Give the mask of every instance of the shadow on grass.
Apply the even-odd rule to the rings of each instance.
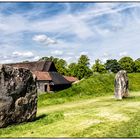
[[[136,96],[132,95],[131,95],[127,97],[123,97],[122,99],[116,99],[115,96],[112,96],[112,98],[108,97],[108,99],[104,99],[102,100],[96,101],[97,103],[104,102],[108,102],[108,104],[106,105],[103,106],[109,106],[109,101],[110,103],[111,101],[110,105],[112,103],[116,103],[114,102],[118,101],[116,102],[121,101],[119,102],[124,101],[135,101],[133,102],[138,101],[140,101],[140,96],[134,95]]]
[[[140,96],[131,96],[131,95],[128,97],[123,97],[123,100],[140,100]]]
[[[34,123],[37,123],[35,122],[40,121],[46,117],[48,115],[43,114],[39,116],[32,120],[29,120],[21,122],[11,122],[7,124],[1,128],[0,129],[7,129],[17,126],[17,127],[23,125]]]
[[[45,114],[43,114],[38,116],[32,121],[36,121],[44,118],[48,115]]]

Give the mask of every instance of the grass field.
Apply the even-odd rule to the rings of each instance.
[[[129,78],[130,82],[129,84],[130,88],[130,96],[122,100],[116,100],[113,96],[113,87],[114,75],[95,75],[94,76],[82,81],[79,83],[66,90],[51,94],[44,94],[39,96],[38,101],[38,108],[37,117],[34,122],[28,122],[9,126],[5,128],[0,129],[0,137],[3,138],[49,138],[79,138],[83,137],[92,138],[103,137],[107,138],[122,137],[130,137],[128,138],[136,137],[140,137],[140,83],[140,74],[129,74]]]
[[[0,137],[6,137],[4,138],[14,137],[18,138],[25,137],[23,138],[30,137],[43,137],[48,138],[65,137],[140,137],[140,113],[139,115],[140,107],[140,92],[131,92],[131,96],[121,101],[116,100],[111,96],[98,97],[87,99],[82,99],[78,101],[74,101],[65,103],[58,105],[53,105],[41,107],[38,108],[37,120],[33,122],[24,123],[16,125],[13,125],[3,129],[0,129]]]
[[[115,75],[113,74],[94,74],[94,75],[87,79],[83,80],[79,83],[72,86],[72,87],[62,91],[52,94],[48,94],[40,95],[38,101],[39,99],[38,106],[40,107],[52,105],[57,104],[61,104],[72,101],[78,101],[78,100],[91,98],[104,96],[109,95],[113,95],[114,89],[114,79]],[[129,80],[129,90],[132,91],[140,91],[140,73],[135,73],[133,74],[128,74]]]

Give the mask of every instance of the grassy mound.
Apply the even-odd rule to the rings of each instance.
[[[140,73],[130,73],[132,74],[128,74],[129,80],[129,90],[132,91],[140,91]]]
[[[85,79],[78,83],[74,85],[70,88],[56,93],[48,94],[43,94],[39,96],[39,100],[43,101],[41,103],[40,101],[38,105],[41,106],[55,104],[60,104],[68,101],[72,101],[77,100],[81,98],[85,98],[101,96],[109,95],[113,95],[114,89],[114,79],[115,75],[113,74],[94,74],[94,75],[87,79]],[[129,80],[129,90],[132,91],[140,91],[140,73],[134,73],[132,74],[128,74]]]

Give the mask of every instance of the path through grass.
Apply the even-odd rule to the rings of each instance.
[[[115,100],[112,96],[96,97],[88,99],[83,99],[76,101],[69,102],[61,104],[41,107],[38,108],[37,120],[33,122],[24,123],[17,125],[13,125],[3,129],[0,129],[0,137],[6,137],[4,138],[13,137],[37,137],[54,138],[59,137],[63,138],[70,137],[111,137],[140,137],[140,117],[139,113],[140,109],[140,92],[132,92],[130,97],[125,99],[121,101]]]

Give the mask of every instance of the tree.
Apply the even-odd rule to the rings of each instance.
[[[80,79],[89,77],[92,73],[92,72],[89,68],[89,63],[90,65],[88,56],[84,55],[81,55],[79,59],[78,58],[78,63],[76,67],[76,76]]]
[[[67,62],[65,60],[62,59],[59,59],[59,60],[58,59],[55,65],[57,70],[58,70],[59,73],[61,73],[62,75],[67,75],[67,68],[66,67],[67,67]],[[55,62],[54,63],[55,63]]]
[[[130,57],[124,57],[120,59],[118,63],[119,63],[120,67],[120,69],[125,70],[129,73],[132,73],[134,70],[134,62],[132,58]]]
[[[75,63],[70,63],[68,66],[68,74],[71,76],[76,76],[76,72],[77,64]]]
[[[44,60],[49,61],[51,59],[48,57],[43,57],[38,60],[40,61]]]
[[[87,55],[81,55],[79,59],[78,60],[78,64],[80,65],[81,64],[82,65],[89,66],[90,62],[89,64],[89,59]]]
[[[54,62],[56,68],[59,73],[63,75],[67,75],[67,67],[66,69],[67,65],[67,62],[65,60],[53,57],[54,56],[49,56],[51,57],[43,57],[40,59],[39,60],[39,61],[43,60],[50,61]]]
[[[106,70],[116,73],[120,70],[120,66],[116,59],[109,59],[111,60],[107,60],[105,64],[105,66]]]
[[[135,62],[135,72],[140,72],[140,59],[136,59],[138,60],[135,60],[134,64]]]
[[[96,61],[95,59],[95,64],[93,64],[92,68],[93,72],[105,73],[106,71],[105,67],[102,63],[101,65],[101,62],[98,58]]]
[[[55,58],[52,56],[48,57],[43,57],[39,59],[39,61],[43,60],[46,61],[50,61],[54,62],[55,65],[59,59],[60,58]]]

